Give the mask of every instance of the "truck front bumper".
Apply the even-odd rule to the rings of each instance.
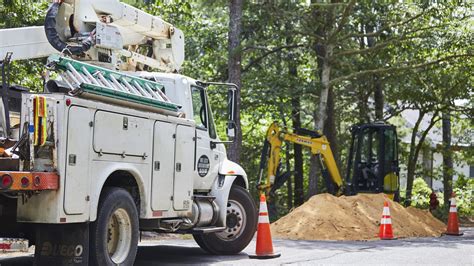
[[[31,172],[9,171],[0,171],[0,192],[15,192],[32,191],[53,190],[57,190],[59,187],[59,175],[54,172]]]

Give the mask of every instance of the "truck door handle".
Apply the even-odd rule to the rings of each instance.
[[[180,172],[181,170],[181,163],[176,163],[176,172]]]

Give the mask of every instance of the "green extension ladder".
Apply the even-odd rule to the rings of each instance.
[[[74,96],[84,93],[89,93],[107,99],[107,97],[117,100],[139,104],[168,111],[167,113],[178,115],[179,105],[171,102],[169,98],[162,92],[163,85],[155,82],[125,74],[119,72],[96,66],[58,55],[51,55],[48,59],[48,66],[52,69],[56,71],[71,90],[70,94]]]

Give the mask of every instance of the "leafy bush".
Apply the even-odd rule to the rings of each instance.
[[[474,198],[473,194],[474,188],[474,179],[466,178],[460,176],[455,183],[453,190],[456,195],[456,201],[459,215],[465,217],[474,217],[474,206],[473,202]]]
[[[430,198],[429,197],[431,193],[432,192],[430,188],[422,178],[416,178],[413,183],[412,198],[411,205],[418,208],[421,208],[425,209],[429,208],[429,202]]]
[[[453,190],[456,195],[456,203],[459,217],[464,218],[474,218],[474,197],[473,193],[474,189],[474,179],[466,178],[459,175],[457,180],[454,184]],[[413,192],[411,205],[420,208],[429,208],[429,197],[431,190],[424,180],[420,178],[415,178],[413,186]],[[434,216],[443,221],[447,222],[449,211],[449,206],[443,206],[443,192],[436,193],[441,206],[432,212]]]

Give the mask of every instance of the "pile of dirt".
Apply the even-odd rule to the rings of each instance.
[[[305,240],[367,240],[378,239],[379,226],[385,197],[383,194],[359,194],[355,196],[344,196],[338,197],[328,194],[320,194],[310,198],[307,202],[272,224],[271,223],[272,236],[279,238]],[[401,205],[390,200],[389,201],[394,236],[398,238],[440,236],[445,231],[446,227],[443,223],[432,216],[429,212],[411,207],[405,208]]]

